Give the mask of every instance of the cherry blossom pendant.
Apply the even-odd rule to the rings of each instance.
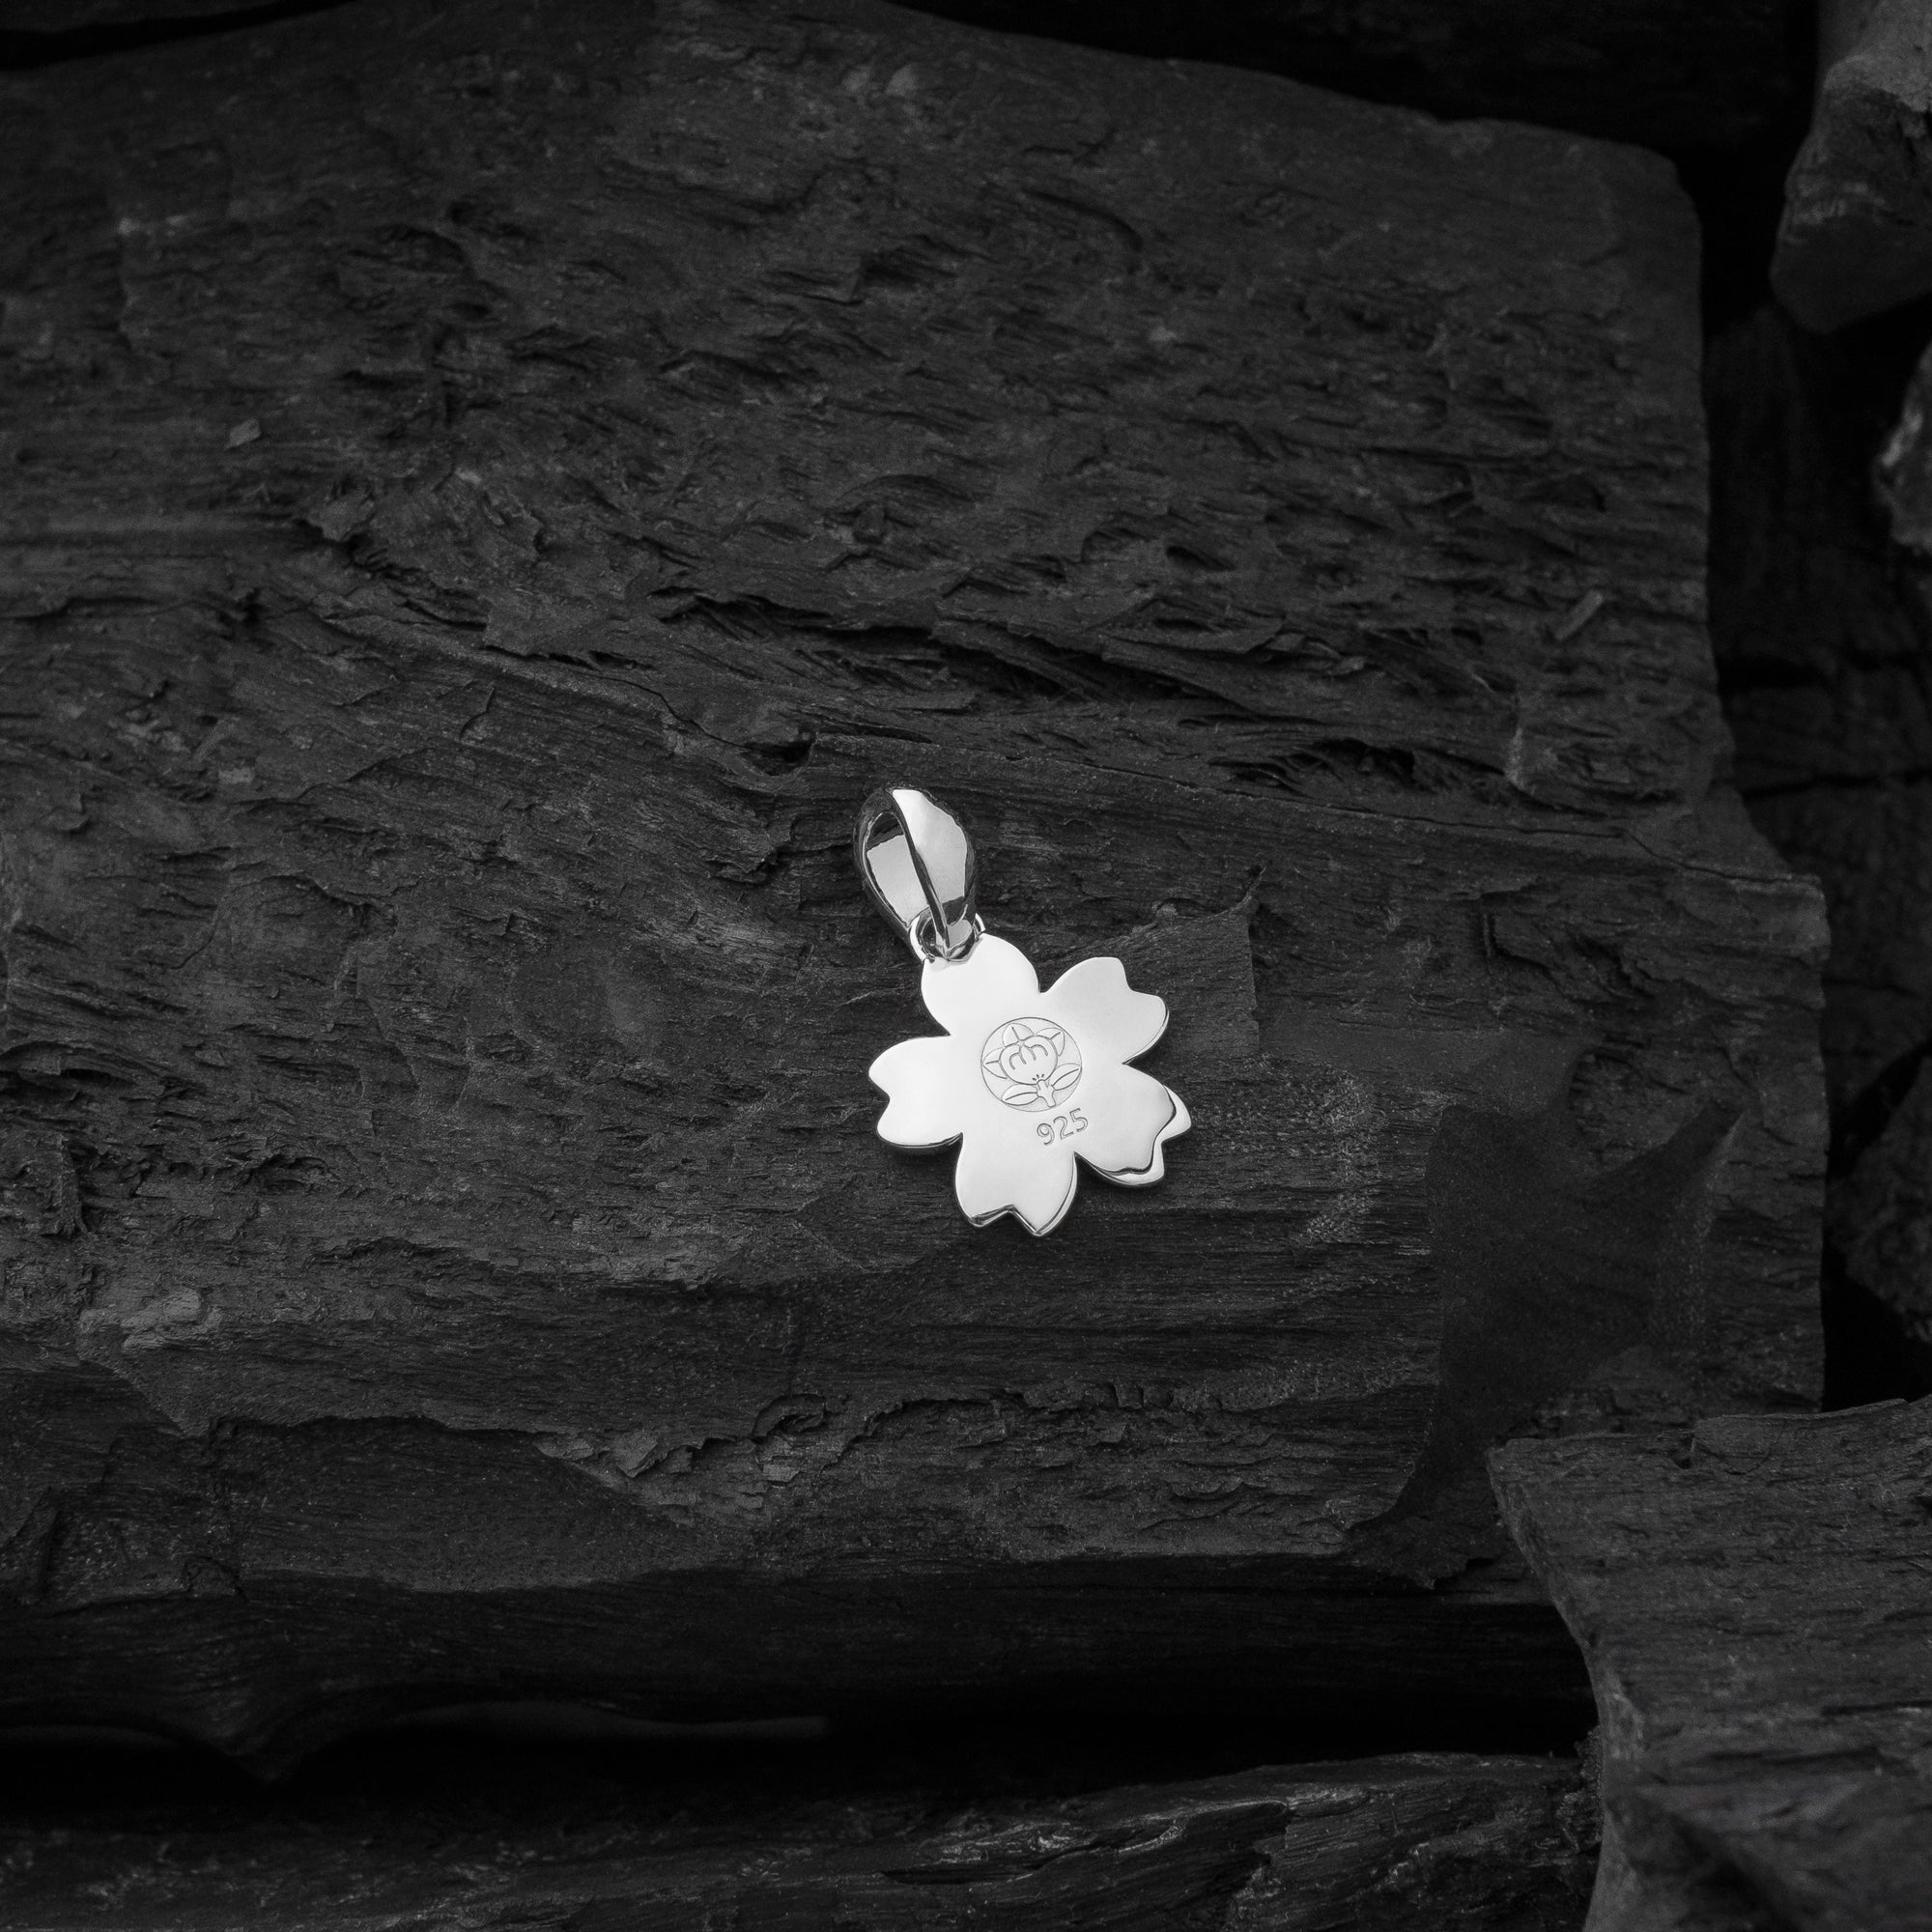
[[[976,1227],[1010,1213],[1037,1236],[1054,1230],[1073,1204],[1081,1160],[1116,1184],[1141,1187],[1163,1178],[1163,1145],[1191,1124],[1184,1103],[1161,1082],[1127,1064],[1156,1043],[1169,1020],[1164,1000],[1130,989],[1120,959],[1100,956],[1075,964],[1043,992],[1032,965],[1015,946],[986,933],[975,908],[975,856],[960,821],[922,790],[897,787],[873,794],[860,813],[853,849],[868,894],[923,962],[922,998],[946,1034],[902,1040],[873,1061],[868,1077],[890,1098],[877,1129],[889,1144],[929,1151],[959,1142],[953,1185],[960,1208]]]

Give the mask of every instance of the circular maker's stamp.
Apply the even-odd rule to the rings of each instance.
[[[980,1059],[987,1089],[1006,1105],[1020,1111],[1044,1112],[1066,1103],[1081,1080],[1083,1065],[1078,1045],[1065,1028],[1038,1017],[1021,1017],[1001,1026],[988,1037]]]

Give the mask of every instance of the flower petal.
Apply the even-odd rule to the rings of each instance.
[[[1166,1143],[1189,1129],[1191,1120],[1185,1105],[1172,1090],[1166,1090],[1175,1109],[1173,1118],[1157,1138],[1150,1165],[1140,1170],[1106,1171],[1105,1178],[1116,1184],[1125,1186],[1147,1186],[1164,1179],[1164,1150]]]
[[[954,1185],[959,1206],[975,1226],[982,1226],[1010,1211],[1037,1236],[1049,1233],[1068,1211],[1077,1192],[1077,1169],[1070,1146],[1021,1146],[1016,1140],[997,1134],[968,1133],[955,1165]]]
[[[1169,1023],[1167,1004],[1156,995],[1133,991],[1128,984],[1124,968],[1119,958],[1103,956],[1085,959],[1064,973],[1043,995],[1042,1015],[1069,1028],[1089,1060],[1103,1058],[1125,1062],[1145,1052],[1158,1040]]]
[[[1088,1123],[1066,1143],[1084,1161],[1122,1184],[1146,1184],[1161,1176],[1161,1142],[1186,1127],[1186,1116],[1178,1099],[1162,1083],[1138,1069],[1117,1065],[1104,1065],[1088,1070],[1072,1098],[1080,1118]]]
[[[972,1045],[977,1048],[986,1030],[999,1021],[1026,1014],[1038,1003],[1038,981],[1033,966],[1016,947],[992,935],[982,934],[965,959],[958,962],[936,961],[925,964],[922,980],[922,996],[929,1013],[952,1033],[974,1033]]]
[[[923,1037],[902,1040],[879,1055],[868,1068],[868,1079],[889,1096],[890,1103],[877,1122],[878,1135],[892,1144],[908,1149],[935,1149],[958,1138],[964,1128],[958,1100],[961,1046],[950,1037]],[[977,1079],[977,1065],[964,1070]]]

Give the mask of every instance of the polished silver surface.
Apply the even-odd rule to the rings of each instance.
[[[958,1142],[953,1183],[959,1206],[977,1227],[1010,1213],[1037,1236],[1056,1228],[1073,1203],[1082,1162],[1115,1184],[1141,1187],[1164,1177],[1164,1145],[1191,1125],[1185,1105],[1163,1083],[1127,1064],[1157,1042],[1169,1020],[1164,1000],[1130,988],[1121,960],[1104,956],[1079,962],[1042,992],[1033,965],[1014,945],[986,934],[974,907],[977,859],[960,820],[923,790],[895,786],[872,794],[861,810],[854,839],[855,858],[869,895],[923,962],[921,995],[945,1035],[905,1039],[876,1058],[868,1073],[890,1101],[877,1125],[881,1138],[908,1150],[936,1150]]]
[[[986,934],[962,960],[929,959],[923,972],[922,998],[946,1034],[903,1040],[875,1059],[868,1076],[890,1098],[877,1131],[896,1147],[930,1150],[959,1142],[953,1186],[961,1209],[976,1226],[1011,1214],[1037,1235],[1048,1234],[1064,1218],[1075,1199],[1080,1163],[1121,1185],[1148,1185],[1163,1178],[1165,1144],[1191,1124],[1183,1102],[1158,1080],[1126,1063],[1152,1047],[1167,1025],[1167,1008],[1159,997],[1132,990],[1119,959],[1099,956],[1077,964],[1042,992],[1031,962],[1009,942]]]
[[[861,810],[854,839],[854,856],[869,895],[922,960],[961,960],[972,952],[982,929],[974,906],[976,861],[971,841],[959,820],[929,794],[908,786],[875,791]]]

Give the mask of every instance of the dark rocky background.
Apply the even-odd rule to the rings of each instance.
[[[1932,53],[1914,7],[1489,0],[1164,5],[192,5],[0,6],[0,1921],[12,1926],[1071,1926],[1740,1928],[1932,1925],[1924,1620],[1932,1371],[1932,708],[1927,704]],[[938,1167],[883,1154],[850,1072],[916,1021],[909,978],[842,853],[857,800],[901,775],[956,800],[980,837],[995,925],[1048,964],[1116,949],[1178,1013],[1159,1062],[1201,1123],[1148,1196],[1083,1199],[1049,1244],[957,1225]]]

